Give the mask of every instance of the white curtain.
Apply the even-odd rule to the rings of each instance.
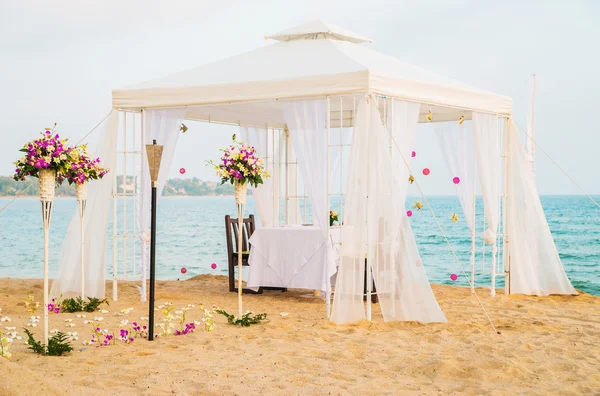
[[[357,111],[351,153],[341,251],[331,320],[337,323],[351,323],[365,318],[365,306],[363,301],[365,280],[365,260],[370,263],[384,321],[407,320],[426,322],[446,322],[445,317],[436,301],[427,278],[404,207],[409,172],[402,158],[394,160],[393,151],[397,151],[396,142],[408,162],[418,120],[419,106],[395,101],[393,107],[393,136],[396,143],[390,140],[390,132],[385,129],[374,100],[362,100]]]
[[[327,168],[327,131],[326,127],[327,117],[327,100],[313,100],[311,101],[299,101],[291,102],[285,105],[284,115],[290,134],[293,149],[296,155],[298,166],[312,209],[312,221],[314,225],[323,229],[325,236],[329,218],[327,203],[327,185],[328,181]]]
[[[151,184],[146,150],[146,146],[156,140],[158,145],[163,145],[163,150],[157,184],[157,201],[159,201],[165,184],[167,180],[176,146],[180,132],[178,127],[185,115],[185,109],[170,109],[166,110],[147,110],[143,112],[144,129],[143,134],[141,166],[137,189],[138,193],[138,212],[141,246],[141,268],[142,286],[141,297],[142,301],[146,301],[146,279],[149,269],[149,250],[151,219]]]
[[[475,182],[473,169],[474,165],[474,159],[472,141],[472,133],[469,121],[465,121],[460,125],[454,122],[433,123],[433,127],[439,143],[442,154],[450,175],[448,183],[452,182],[454,177],[458,177],[461,180],[456,184],[457,194],[464,214],[465,220],[470,229],[474,230],[474,188]]]
[[[264,183],[253,189],[253,196],[255,200],[261,226],[266,227],[270,227],[279,225],[280,202],[280,174],[279,157],[285,144],[284,139],[280,139],[278,147],[274,147],[276,143],[272,137],[279,132],[272,133],[268,133],[266,128],[257,128],[241,126],[240,131],[241,140],[245,143],[255,147],[258,157],[265,159],[265,164],[271,175],[270,178],[263,179]]]
[[[471,252],[470,263],[472,271],[471,281],[474,282],[475,248],[475,226],[474,222],[475,212],[475,188],[474,155],[473,134],[470,121],[465,121],[460,124],[456,121],[450,122],[433,123],[433,127],[439,143],[444,159],[449,171],[449,176],[448,183],[456,177],[459,177],[459,182],[456,186],[457,194],[461,205],[465,220],[471,232]]]
[[[529,157],[518,137],[513,121],[509,120],[506,128],[508,135],[508,146],[507,227],[508,232],[510,264],[510,282],[509,289],[511,294],[526,294],[543,296],[553,294],[562,294],[573,295],[577,294],[566,275],[555,245],[536,189],[535,180]]]
[[[492,244],[492,278],[491,295],[495,295],[495,282],[497,247],[497,235],[499,220],[500,178],[500,149],[501,145],[500,140],[500,133],[498,125],[498,116],[474,112],[472,117],[474,132],[474,138],[475,152],[480,183],[484,206],[484,216],[489,228],[484,233],[484,240],[488,243]]]
[[[85,238],[84,251],[85,279],[85,297],[105,298],[105,258],[107,246],[107,231],[113,183],[113,172],[116,172],[116,158],[119,112],[114,110],[105,122],[104,133],[100,135],[94,156],[100,158],[103,166],[111,171],[104,179],[90,182],[84,221]],[[53,282],[50,294],[52,298],[56,298],[62,293],[65,298],[81,295],[81,268],[80,255],[81,251],[80,236],[80,220],[78,209],[76,209],[62,245],[58,273]]]

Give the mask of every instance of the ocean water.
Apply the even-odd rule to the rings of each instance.
[[[164,197],[159,204],[157,247],[157,279],[184,279],[200,274],[227,274],[226,249],[224,229],[224,215],[236,213],[233,197]],[[542,196],[542,202],[554,239],[567,274],[576,288],[595,295],[600,295],[600,211],[584,196]],[[26,198],[17,200],[0,215],[0,277],[39,278],[43,276],[43,234],[40,204],[36,198]],[[453,256],[427,207],[419,211],[413,210],[411,221],[425,268],[432,283],[467,285]],[[450,219],[452,212],[461,213],[457,197],[429,197],[430,203],[466,272],[470,272],[470,233],[462,217],[456,225]],[[69,222],[76,209],[76,201],[70,198],[56,200],[52,216],[50,248],[50,277],[54,276],[57,270],[61,247]],[[476,284],[488,286],[490,282],[491,250],[488,245],[482,252],[482,241],[479,237],[476,252]],[[130,238],[127,249],[128,279],[133,279],[133,257],[139,265],[139,244]],[[112,275],[112,221],[109,221],[108,248],[105,261],[108,280]],[[119,277],[123,278],[123,244],[118,242],[118,256]],[[478,200],[476,225],[480,236],[482,229],[482,202]],[[128,232],[132,231],[133,223],[130,211],[134,201],[128,200]],[[250,197],[245,213],[255,213],[254,200]],[[503,277],[497,277],[497,288],[503,287]],[[122,218],[119,216],[118,233],[123,231]],[[460,274],[456,283],[450,279],[452,273]],[[7,203],[8,199],[0,199],[0,208]],[[418,198],[408,197],[407,206]],[[188,270],[184,276],[180,271],[184,266]],[[122,199],[117,208],[122,213]],[[211,269],[211,263],[217,264],[217,269]],[[339,205],[334,202],[332,206],[335,210]]]

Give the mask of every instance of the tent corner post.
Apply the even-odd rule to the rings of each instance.
[[[509,159],[511,154],[510,118],[506,118],[504,128],[505,135],[504,138],[504,161],[503,186],[503,203],[502,201],[503,212],[503,267],[505,271],[505,288],[504,292],[506,295],[511,294],[510,256],[509,241],[509,236],[507,227],[508,223],[508,211],[509,191],[508,172],[510,168],[510,163]]]
[[[327,95],[326,118],[326,126],[327,130],[326,135],[326,208],[325,214],[327,215],[325,223],[325,238],[327,244],[331,243],[330,230],[330,192],[331,188],[330,183],[331,183],[330,166],[330,148],[331,138],[330,134],[331,124],[331,104],[330,97]],[[326,286],[326,291],[325,295],[326,301],[326,317],[330,319],[330,303],[331,305],[330,297],[331,281],[328,277],[327,266],[325,270]],[[330,250],[328,248],[328,255]]]

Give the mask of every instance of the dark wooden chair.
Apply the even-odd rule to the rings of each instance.
[[[240,234],[242,239],[242,266],[249,266],[248,260],[250,253],[250,245],[249,240],[255,229],[255,220],[254,215],[250,214],[248,218],[244,218],[241,232],[240,232],[237,218],[233,218],[229,215],[225,216],[226,237],[227,245],[228,266],[229,274],[229,292],[237,292],[235,270],[238,266],[238,253],[237,251]],[[271,287],[260,287],[258,291],[244,288],[241,293],[258,294],[262,294],[264,290],[276,290],[287,291],[287,288]]]
[[[377,291],[375,285],[374,277],[372,277],[371,297],[371,301],[373,304],[378,303],[378,298]],[[364,285],[364,292],[363,301],[367,301],[367,270],[368,266],[367,263],[367,259],[365,259],[365,264]]]

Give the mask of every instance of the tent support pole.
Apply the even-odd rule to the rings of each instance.
[[[369,170],[367,170],[367,174],[366,187],[367,191],[365,212],[366,216],[366,243],[367,253],[365,262],[366,274],[366,292],[367,314],[367,320],[372,321],[372,302],[371,304],[372,287],[371,260],[376,259],[375,257],[367,257],[370,251],[369,238],[369,203],[368,205],[369,197]],[[374,114],[371,114],[370,100],[374,99],[368,94],[366,97],[367,111],[368,116],[367,118],[369,127],[371,124],[371,118]],[[370,139],[367,139],[367,153],[369,153]],[[368,169],[370,162],[367,162]]]
[[[147,281],[148,269],[146,266],[147,260],[143,259],[147,257],[146,250],[144,242],[140,242],[140,246],[141,252],[140,256],[141,258],[141,281],[142,285],[141,296],[141,302],[146,302],[147,298]],[[143,167],[143,161],[147,156],[145,151],[146,149],[146,135],[145,127],[146,129],[145,120],[145,111],[146,110],[142,109],[141,114],[141,142],[140,146],[141,156],[140,181],[140,186],[143,186],[145,173]],[[140,228],[140,233],[143,233],[145,231]],[[144,204],[140,202],[140,205]]]
[[[331,137],[330,133],[331,125],[331,108],[330,97],[327,97],[327,118],[326,125],[327,129],[326,144],[326,173],[327,181],[326,192],[327,196],[326,203],[327,207],[325,212],[327,217],[325,227],[326,227],[326,231],[325,235],[327,244],[331,243],[330,228],[330,192],[331,188],[330,161],[330,141]],[[329,320],[330,316],[331,294],[331,281],[328,277],[327,265],[325,266],[326,290],[325,296],[326,300],[326,316]],[[333,252],[333,249],[328,249],[327,252],[328,255]]]
[[[118,262],[117,255],[117,205],[117,174],[116,169],[113,173],[113,180],[112,203],[113,214],[112,225],[112,231],[113,243],[112,247],[113,259],[113,271],[112,297],[113,301],[118,301],[118,294],[117,289],[118,285],[117,276],[117,266]]]
[[[507,208],[509,191],[508,190],[508,177],[510,149],[509,119],[506,118],[504,132],[505,133],[504,140],[505,141],[504,148],[504,161],[503,200],[502,199],[503,210],[503,266],[505,270],[505,295],[511,294],[510,285],[511,278],[510,275],[510,266],[509,241],[508,228],[507,230],[508,220]]]
[[[127,229],[127,188],[126,190],[127,182],[127,128],[126,124],[127,120],[127,114],[123,112],[123,176],[122,183],[123,187],[121,188],[123,196],[123,267],[124,277],[127,281],[127,243],[128,245],[127,236],[128,238]]]
[[[475,294],[475,258],[476,240],[475,236],[476,218],[476,160],[476,154],[474,144],[473,146],[473,173],[472,177],[473,185],[473,195],[472,216],[471,239],[471,292]]]

